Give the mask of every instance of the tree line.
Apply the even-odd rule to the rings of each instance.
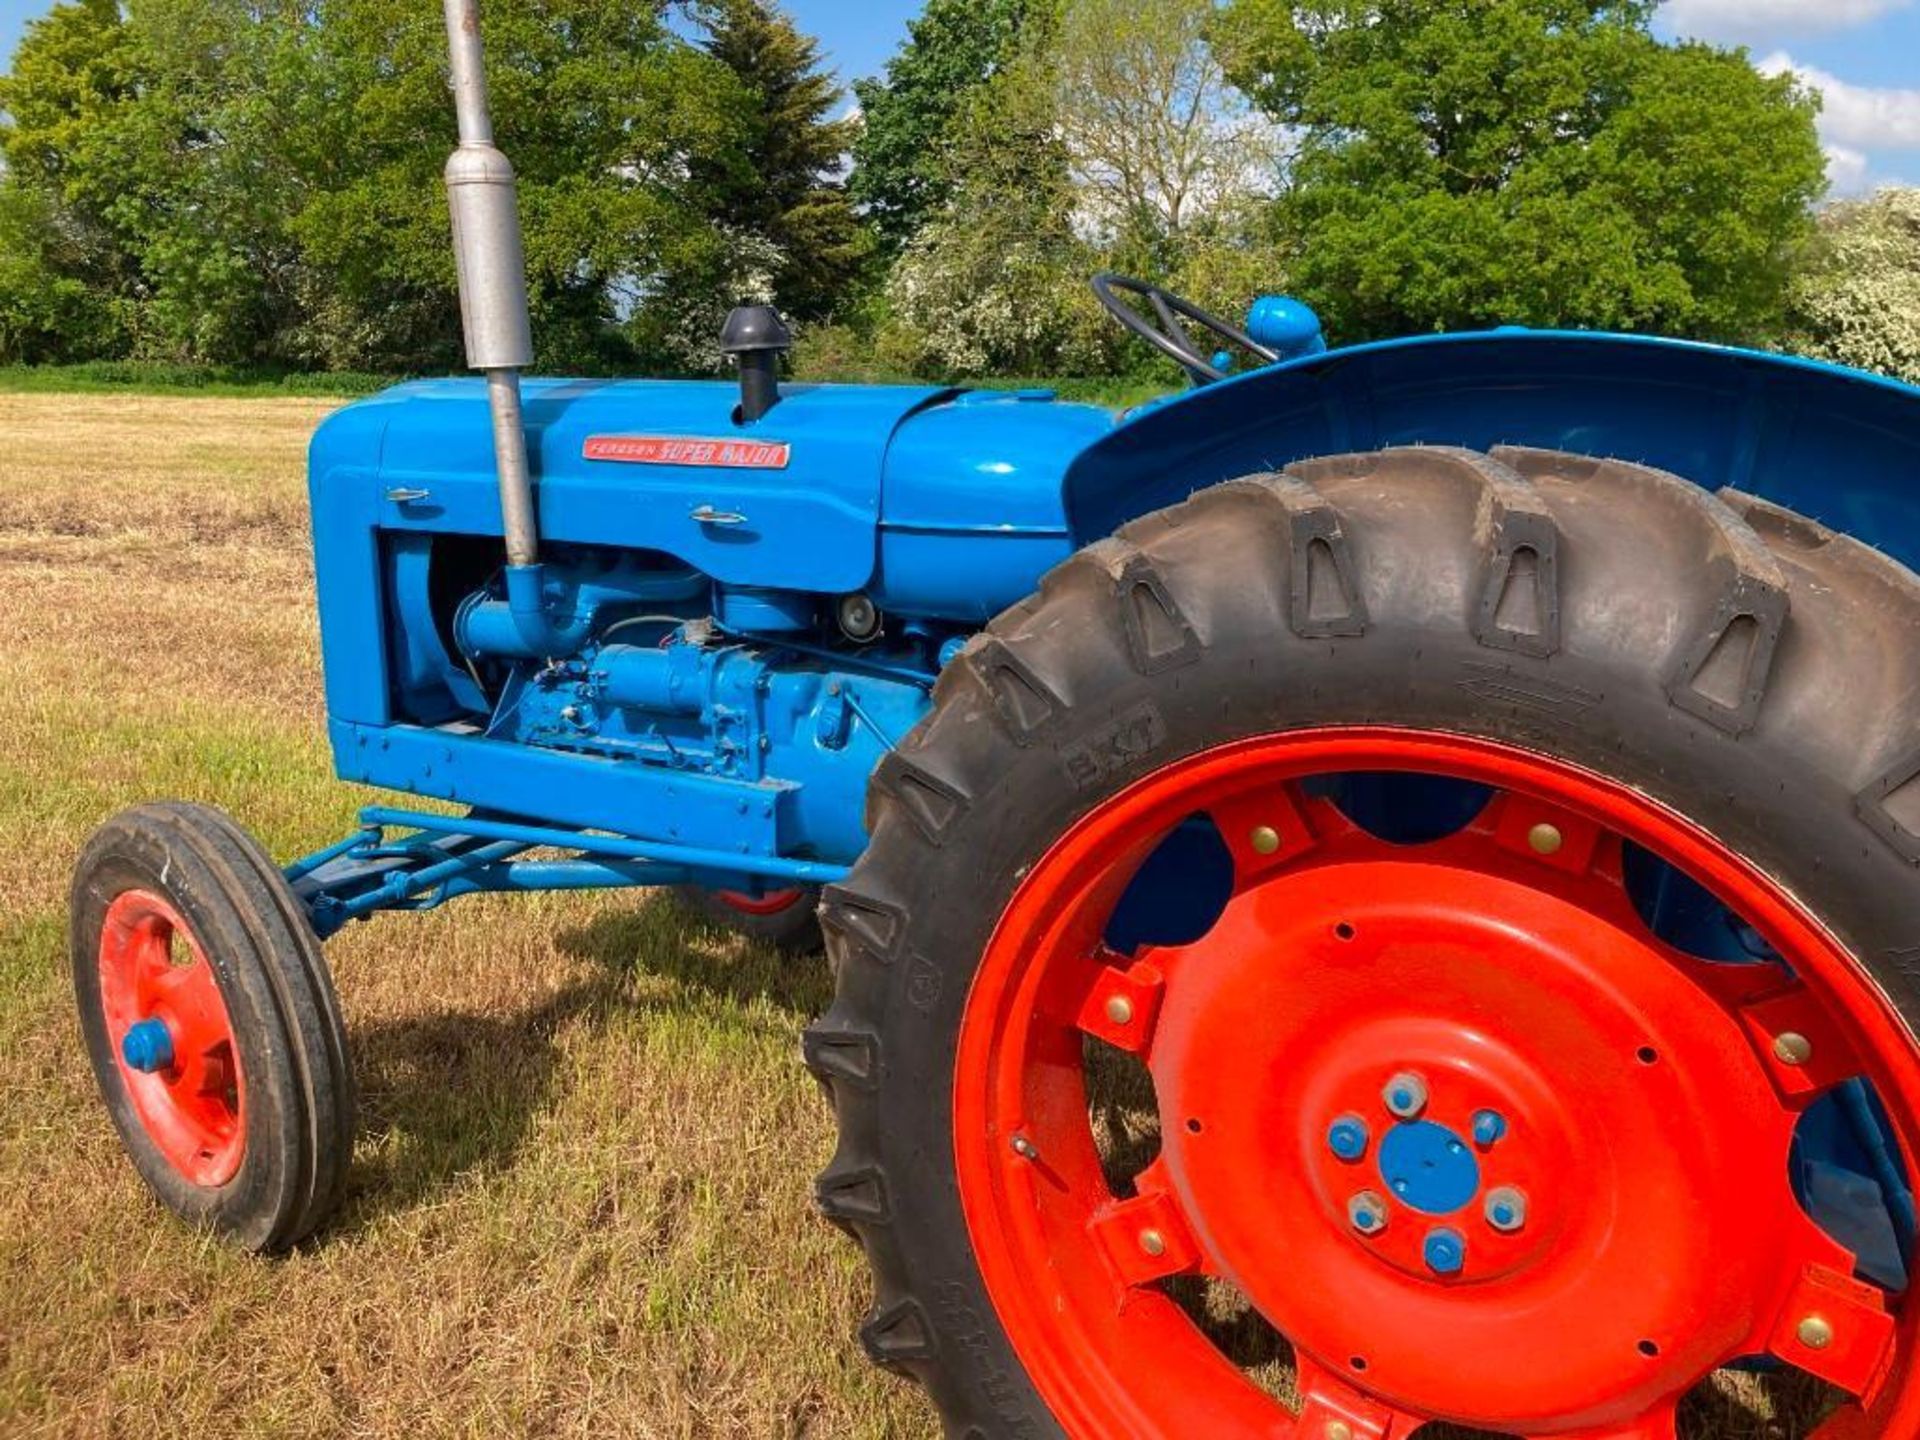
[[[519,172],[537,343],[545,370],[711,373],[723,313],[742,299],[776,302],[796,325],[803,369],[844,375],[1110,375],[1151,364],[1099,318],[1084,282],[1101,267],[1147,275],[1231,315],[1258,292],[1287,290],[1319,308],[1338,340],[1507,323],[1627,329],[1800,349],[1920,378],[1920,207],[1908,191],[1826,208],[1816,98],[1789,76],[1762,77],[1739,51],[1657,40],[1646,0],[930,0],[882,75],[841,91],[818,47],[770,0],[490,0],[484,13],[499,133]],[[415,0],[64,0],[28,28],[0,87],[0,363],[132,357],[295,369],[422,373],[459,368],[453,265],[439,171],[453,137],[438,7]]]

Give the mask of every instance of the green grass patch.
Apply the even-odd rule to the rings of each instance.
[[[231,366],[207,366],[141,361],[100,361],[65,365],[33,366],[0,366],[0,393],[76,393],[189,394],[229,397],[356,397],[373,393],[398,382],[401,377],[349,372],[320,373],[277,371]]]

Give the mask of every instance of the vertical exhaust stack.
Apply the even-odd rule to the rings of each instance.
[[[504,532],[509,563],[508,582],[516,614],[524,625],[544,627],[538,535],[518,377],[533,361],[522,238],[517,207],[517,186],[510,161],[494,144],[480,27],[479,0],[443,0],[460,141],[444,169],[455,243],[466,353],[469,366],[486,374]]]

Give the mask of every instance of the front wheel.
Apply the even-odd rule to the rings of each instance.
[[[1798,1435],[1840,1440],[1920,1434],[1920,1307],[1906,1301],[1920,1135],[1920,928],[1920,581],[1876,553],[1745,495],[1715,497],[1660,471],[1546,452],[1412,449],[1319,461],[1209,490],[1080,554],[989,629],[943,677],[933,713],[876,775],[871,850],[821,909],[840,989],[806,1047],[835,1104],[841,1141],[816,1193],[822,1210],[863,1239],[878,1291],[862,1335],[870,1354],[924,1382],[954,1435],[1405,1440],[1437,1422],[1531,1440],[1723,1440],[1743,1386],[1791,1391]]]
[[[255,843],[223,814],[192,804],[155,804],[124,812],[99,829],[79,859],[71,895],[71,964],[82,1035],[103,1100],[136,1170],[167,1209],[250,1250],[283,1251],[319,1228],[341,1201],[354,1137],[355,1095],[344,1025],[319,945],[280,873]]]

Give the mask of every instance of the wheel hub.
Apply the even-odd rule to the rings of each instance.
[[[1241,894],[1205,941],[1162,960],[1167,992],[1149,1061],[1162,1111],[1166,1171],[1201,1243],[1239,1288],[1296,1343],[1367,1378],[1370,1389],[1479,1423],[1588,1424],[1638,1411],[1648,1394],[1679,1389],[1752,1332],[1751,1292],[1771,1275],[1767,1237],[1796,1220],[1785,1183],[1792,1128],[1742,1027],[1627,925],[1607,925],[1592,907],[1495,873],[1384,860],[1306,868]],[[1342,1117],[1371,1131],[1362,1155],[1328,1142]],[[1362,1194],[1381,1202],[1378,1227],[1356,1226],[1351,1205]],[[1622,1357],[1640,1361],[1634,1395],[1618,1393]],[[1551,1312],[1561,1333],[1542,1344],[1541,1314]]]

